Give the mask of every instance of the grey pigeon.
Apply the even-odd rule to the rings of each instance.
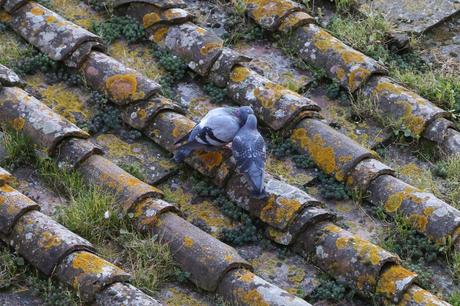
[[[213,151],[231,142],[239,130],[245,123],[248,115],[253,114],[252,108],[248,106],[244,106],[240,107],[222,107],[214,109],[208,112],[196,126],[192,129],[193,130],[175,143],[177,144],[185,141],[185,143],[179,146],[176,151],[173,158],[175,162],[181,162],[195,150]]]
[[[253,114],[249,115],[245,124],[237,133],[232,143],[232,147],[233,155],[236,161],[237,167],[240,172],[246,176],[252,188],[252,194],[257,197],[261,197],[265,196],[264,180],[266,153],[266,146],[263,138],[257,128],[257,119]]]

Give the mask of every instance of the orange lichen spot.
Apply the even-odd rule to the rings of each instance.
[[[54,23],[57,19],[56,17],[51,15],[51,16],[46,17],[47,24],[48,23]]]
[[[126,185],[124,186],[134,187],[140,185],[142,182],[140,180],[133,176],[129,175],[121,174],[118,179],[120,185]]]
[[[381,259],[379,254],[381,249],[377,246],[366,240],[362,239],[359,237],[354,237],[353,240],[353,246],[356,251],[359,255],[362,258],[363,262],[369,262],[373,265],[375,265],[379,264]]]
[[[128,99],[136,94],[137,88],[137,79],[135,74],[124,74],[122,75],[115,75],[107,78],[106,83],[106,89],[111,96],[116,100],[120,101]]]
[[[223,47],[223,43],[221,42],[209,42],[211,43],[207,43],[200,48],[200,53],[205,56],[212,52],[213,51],[217,49],[221,49]]]
[[[150,37],[155,43],[159,43],[163,41],[166,37],[169,31],[169,28],[167,27],[162,27],[160,28],[154,32],[152,36]]]
[[[333,224],[329,224],[331,225],[327,225],[324,229],[329,232],[335,233],[339,233],[343,231],[343,229]]]
[[[336,240],[336,247],[339,249],[343,249],[347,246],[349,239],[350,238],[345,237],[341,237]]]
[[[201,27],[197,27],[196,30],[196,32],[203,36],[204,35],[207,33],[207,30]]]
[[[109,269],[122,272],[123,271],[114,265],[91,253],[87,252],[79,252],[74,256],[72,263],[72,268],[81,270],[83,273],[94,274],[100,274]],[[78,276],[73,283],[74,287],[78,287]]]
[[[366,79],[371,75],[371,71],[365,68],[361,67],[358,68],[351,71],[348,77],[348,85],[350,90],[353,90],[357,88],[362,81]]]
[[[9,205],[7,208],[7,214],[12,216],[18,214],[20,210],[17,206],[13,205]],[[0,198],[0,205],[3,204],[4,200],[5,199]]]
[[[250,74],[251,73],[249,69],[245,67],[241,66],[236,66],[232,71],[230,77],[230,78],[233,82],[240,83],[247,79],[247,78]]]
[[[31,10],[31,13],[36,16],[40,16],[45,14],[45,11],[39,7],[38,6],[34,6]]]
[[[48,231],[45,231],[40,239],[39,244],[39,246],[47,250],[60,245],[61,243],[61,239],[55,235]]]
[[[312,137],[308,136],[306,129],[302,128],[298,128],[293,131],[291,138],[295,141],[299,142],[302,148],[308,151],[309,155],[322,170],[328,174],[331,174],[337,172],[336,178],[339,180],[343,180],[344,178],[343,174],[338,172],[336,166],[335,153],[333,148],[326,145],[320,134],[316,134]]]
[[[278,224],[285,222],[289,222],[296,214],[302,206],[298,200],[294,199],[288,199],[282,197],[278,199],[279,204],[275,202],[275,197],[271,196],[268,200],[266,204],[261,211],[260,216],[261,220],[268,223],[272,223],[274,222]]]
[[[7,185],[4,185],[0,187],[0,191],[6,193],[14,192],[15,191],[11,186]]]
[[[240,275],[239,278],[242,281],[246,283],[252,282],[255,276],[252,272],[248,271],[246,271]]]
[[[14,119],[13,119],[11,124],[12,128],[16,130],[16,131],[20,131],[24,128],[25,124],[25,119],[21,117],[19,117]]]
[[[186,134],[191,130],[193,129],[196,124],[193,121],[189,120],[176,120],[174,123],[174,128],[172,132],[173,137],[177,140],[178,139]]]
[[[221,164],[223,159],[222,153],[217,151],[211,152],[200,151],[197,154],[198,157],[206,167],[207,170],[210,171]]]
[[[273,18],[273,16],[283,17],[294,7],[292,2],[281,0],[244,0],[245,4],[250,4],[255,8],[251,10],[252,17],[258,22],[260,22],[267,18]]]
[[[247,305],[268,306],[270,305],[265,301],[265,300],[261,294],[255,289],[249,290],[251,291],[246,291],[242,289],[237,289],[237,294],[241,296],[242,301]]]
[[[391,94],[401,95],[405,90],[403,87],[396,84],[390,82],[382,81],[383,82],[379,82],[375,89],[373,91],[373,95],[377,95],[382,93],[385,91],[390,93]]]
[[[372,287],[376,284],[376,280],[374,276],[367,274],[361,274],[360,276],[359,274],[357,281],[357,285],[358,289],[362,290],[366,287],[372,286],[370,287]]]
[[[399,265],[393,265],[383,272],[378,282],[376,292],[383,295],[388,296],[393,296],[396,294],[397,286],[397,282],[406,280],[414,277],[415,273],[411,272]]]
[[[5,11],[4,10],[0,10],[0,22],[7,23],[11,22],[12,16]]]
[[[425,128],[425,120],[422,116],[418,116],[413,113],[413,107],[405,101],[403,100],[399,100],[395,102],[395,104],[399,104],[405,108],[404,114],[402,118],[405,125],[412,133],[413,134],[417,136],[421,135],[424,132]]]
[[[413,300],[417,303],[426,305],[430,306],[432,305],[434,306],[439,304],[435,303],[437,304],[431,302],[432,296],[430,293],[425,290],[421,289],[417,289],[413,294]]]
[[[161,18],[159,14],[154,12],[152,12],[145,15],[144,14],[143,20],[143,24],[144,28],[147,28],[157,23],[161,20]]]
[[[340,67],[338,68],[337,68],[335,73],[338,79],[338,80],[343,81],[346,77],[346,73],[344,69]]]
[[[183,240],[183,243],[185,247],[190,248],[192,247],[194,243],[193,239],[187,236],[185,236]]]
[[[137,116],[140,120],[144,120],[147,116],[147,113],[145,109],[139,109],[137,112]]]
[[[423,215],[418,215],[414,214],[409,217],[409,221],[415,228],[417,230],[420,232],[425,232],[428,221],[427,217]]]
[[[268,82],[262,87],[258,87],[254,89],[254,95],[261,105],[266,108],[272,108],[276,105],[274,104],[279,101],[284,93],[286,92],[286,88],[278,84],[272,83],[273,82]]]
[[[387,200],[384,205],[385,211],[388,213],[393,213],[397,211],[400,207],[402,204],[404,200],[410,200],[418,204],[422,203],[422,201],[424,201],[412,193],[416,191],[418,191],[413,187],[406,187],[403,191],[397,192],[389,196]]]
[[[365,61],[365,58],[363,54],[355,50],[350,49],[343,52],[342,53],[342,58],[346,64],[348,64],[361,63]]]

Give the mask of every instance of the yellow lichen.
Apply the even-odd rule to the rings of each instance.
[[[208,54],[217,49],[221,49],[223,47],[223,43],[221,42],[209,42],[211,43],[207,43],[200,48],[200,53],[204,56],[208,55]]]
[[[136,94],[137,90],[137,78],[135,74],[122,74],[124,75],[118,74],[120,75],[115,75],[108,78],[105,83],[105,87],[107,91],[115,100],[120,101],[126,100],[130,98],[142,98],[142,95]]]
[[[286,88],[278,84],[272,83],[273,82],[268,82],[262,87],[258,87],[254,89],[254,95],[258,101],[263,107],[268,108],[274,108],[276,101],[277,103],[286,91]]]
[[[97,274],[103,272],[105,267],[108,266],[113,268],[117,267],[105,261],[96,255],[86,252],[78,252],[75,256],[72,262],[72,267],[75,269],[79,269],[86,273],[92,273]]]
[[[167,27],[161,27],[153,33],[153,35],[149,38],[152,40],[156,43],[159,43],[163,41],[166,37],[169,31],[169,28]]]
[[[31,10],[31,13],[36,16],[41,16],[45,14],[45,11],[39,7],[38,6],[34,6]]]
[[[62,241],[61,240],[58,236],[55,235],[48,231],[45,231],[39,241],[39,246],[47,250],[60,245]]]
[[[292,3],[288,1],[280,0],[244,0],[246,5],[251,4],[253,8],[251,12],[252,17],[259,23],[268,18],[273,18],[273,16],[283,17],[285,15],[294,7]]]
[[[349,239],[346,237],[341,237],[336,240],[336,246],[338,249],[342,249],[346,247],[348,243]]]
[[[25,124],[25,119],[21,117],[19,117],[14,119],[13,118],[11,125],[16,131],[20,131],[24,128]]]
[[[309,136],[304,128],[298,128],[293,131],[291,138],[300,144],[302,148],[309,152],[310,156],[321,169],[328,174],[332,174],[335,173],[338,180],[344,180],[343,172],[338,171],[336,164],[334,148],[326,145],[320,134],[316,134],[312,137]]]
[[[275,223],[279,224],[285,222],[289,222],[302,206],[298,200],[294,199],[289,199],[281,197],[278,199],[279,205],[275,201],[275,197],[273,196],[268,199],[266,204],[261,211],[260,216],[261,220],[268,223]]]
[[[409,221],[415,228],[417,230],[420,232],[425,232],[428,221],[427,217],[423,215],[418,215],[414,214],[409,217]]]
[[[198,157],[202,162],[205,166],[208,171],[214,170],[213,169],[221,164],[223,159],[222,153],[217,151],[213,152],[211,152],[199,151],[197,154]]]
[[[247,79],[247,78],[250,74],[251,73],[249,69],[245,67],[241,66],[236,66],[232,71],[230,75],[230,78],[233,82],[240,83]]]
[[[144,28],[147,28],[157,23],[161,20],[161,18],[159,14],[155,12],[152,12],[145,15],[144,14],[143,20],[143,24]]]
[[[396,286],[396,282],[404,280],[413,277],[415,274],[412,272],[407,270],[399,265],[393,265],[383,272],[378,282],[377,289],[377,293],[387,296],[394,296],[396,292],[397,288]]]
[[[127,66],[135,70],[153,80],[157,79],[163,72],[163,70],[157,64],[152,56],[151,56],[147,46],[141,45],[138,46],[134,49],[130,48],[127,42],[123,40],[117,40],[108,47],[108,54],[110,55]]]
[[[269,305],[264,299],[262,295],[255,289],[250,290],[248,291],[241,289],[237,289],[237,293],[245,304],[245,305],[264,306],[269,306]]]
[[[343,229],[335,225],[331,224],[326,226],[325,227],[324,229],[329,232],[334,233],[339,233],[343,231]]]
[[[402,191],[391,194],[388,198],[384,205],[385,211],[389,213],[393,213],[397,211],[400,207],[402,204],[404,200],[409,200],[413,202],[418,204],[422,203],[423,200],[418,197],[412,193],[418,191],[413,187],[408,186],[410,187],[407,187]]]
[[[172,294],[168,294],[168,298],[165,303],[165,305],[172,306],[185,306],[183,305],[192,306],[202,306],[203,302],[196,299],[190,294],[189,293],[185,293],[176,288],[173,288],[169,290]]]
[[[40,92],[42,96],[41,101],[45,103],[49,107],[65,118],[74,123],[76,123],[77,113],[85,118],[89,117],[89,111],[80,98],[73,90],[68,88],[66,85],[60,83],[48,86],[44,89],[41,84],[41,76],[34,76],[27,79],[28,84],[29,84]]]
[[[188,236],[185,236],[183,239],[183,245],[188,248],[191,248],[192,247],[194,243],[193,239]]]
[[[248,271],[243,272],[240,276],[239,274],[239,279],[244,282],[247,283],[248,283],[253,281],[255,276],[252,272]]]

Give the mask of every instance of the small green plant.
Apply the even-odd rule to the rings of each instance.
[[[105,42],[109,44],[118,39],[124,38],[130,43],[136,42],[145,36],[145,31],[142,25],[140,25],[137,21],[130,17],[120,16],[114,16],[100,23],[92,23],[92,31],[103,38]]]
[[[386,249],[396,253],[405,260],[413,263],[426,262],[432,262],[438,258],[441,254],[441,248],[429,240],[423,235],[419,233],[414,229],[414,225],[404,217],[400,215],[395,215],[391,220],[394,225],[387,230],[382,245]]]
[[[92,104],[96,107],[96,111],[92,118],[87,122],[80,124],[80,128],[86,128],[91,134],[95,134],[100,132],[105,133],[111,130],[115,130],[120,129],[122,125],[121,114],[118,108],[113,105],[109,103],[108,99],[105,95],[100,93],[94,90],[91,94],[90,104]]]
[[[59,64],[51,59],[46,55],[42,53],[35,53],[35,54],[20,60],[14,69],[14,70],[23,75],[32,74],[39,72],[47,73],[56,71]]]
[[[244,210],[227,198],[221,190],[211,185],[204,181],[192,176],[192,191],[197,193],[198,196],[212,198],[224,215],[225,215],[232,219],[240,222],[242,224],[234,229],[223,229],[220,234],[220,239],[225,242],[235,245],[243,245],[248,243],[263,240],[262,236],[258,231],[256,224],[257,221],[252,220]]]
[[[161,77],[158,81],[162,88],[162,94],[169,98],[173,98],[173,87],[174,83],[184,78],[186,75],[188,67],[184,61],[179,57],[167,51],[154,46],[152,49],[152,54],[158,62],[163,69],[166,70],[167,74]]]
[[[129,163],[120,163],[119,166],[121,168],[135,177],[142,181],[146,181],[146,176],[145,172],[142,168],[140,164],[136,162],[133,162]]]
[[[448,192],[445,193],[450,203],[457,208],[460,208],[460,155],[456,155],[447,158],[439,162],[435,165],[434,174],[446,179],[445,183]]]
[[[39,273],[32,267],[27,264],[22,257],[17,255],[6,248],[0,245],[0,290],[12,288],[20,290],[25,287],[29,289],[31,294],[42,298],[45,306],[60,306],[64,305],[75,306],[80,304],[78,297],[62,285],[49,279],[43,279]]]
[[[234,4],[235,10],[231,12],[227,19],[226,17],[224,27],[226,31],[223,37],[226,44],[230,45],[234,45],[242,41],[251,41],[263,39],[265,35],[264,30],[258,25],[253,23],[247,18],[245,14],[246,8],[244,1],[237,1]]]
[[[356,4],[356,0],[334,0],[338,11],[345,12],[343,11],[348,11],[352,6]]]
[[[218,104],[223,103],[227,94],[227,89],[225,88],[221,88],[211,84],[207,84],[203,86],[204,91],[210,96],[211,100],[212,103],[216,103]]]
[[[309,301],[316,302],[325,300],[334,301],[342,301],[347,297],[351,297],[355,294],[352,290],[348,290],[345,286],[332,279],[329,276],[322,274],[319,279],[320,283],[318,287],[311,293],[309,297]]]
[[[3,126],[0,129],[3,133],[1,139],[6,155],[2,162],[1,161],[1,166],[8,169],[12,171],[22,166],[28,165],[32,165],[35,160],[35,154],[34,147],[31,143],[30,139],[22,134],[21,132],[12,128]]]
[[[113,0],[106,0],[102,1],[98,0],[86,0],[86,3],[90,6],[95,10],[99,12],[104,11],[111,13],[113,10]]]
[[[328,175],[322,172],[320,172],[316,178],[318,187],[321,195],[326,199],[331,200],[348,200],[350,197],[350,192],[347,188],[345,184],[337,181],[334,177]]]
[[[459,291],[452,293],[452,294],[449,299],[448,302],[454,306],[460,306],[460,291]]]

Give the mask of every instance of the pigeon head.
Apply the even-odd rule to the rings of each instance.
[[[249,129],[252,130],[257,130],[257,119],[255,115],[251,114],[250,113],[247,117],[246,122],[244,126],[244,127]]]
[[[240,121],[240,125],[243,126],[246,122],[249,115],[253,115],[254,113],[251,107],[249,106],[244,106],[237,108],[236,114]]]

